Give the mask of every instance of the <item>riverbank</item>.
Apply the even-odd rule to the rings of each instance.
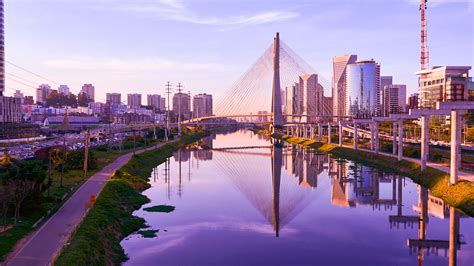
[[[178,149],[207,136],[210,132],[199,132],[189,135],[182,136],[180,140],[164,145],[157,149],[133,156],[128,163],[115,173],[106,185],[95,203],[72,238],[69,245],[65,247],[55,263],[57,265],[75,265],[79,262],[83,265],[104,265],[119,264],[128,258],[125,254],[120,244],[121,240],[132,233],[146,226],[143,219],[131,214],[150,200],[140,193],[150,187],[148,181],[153,168],[162,163]]]
[[[61,176],[59,171],[53,171],[51,178],[51,185],[47,191],[45,191],[43,197],[39,199],[26,201],[22,208],[22,214],[17,225],[7,224],[8,230],[0,232],[0,264],[14,249],[19,247],[28,242],[33,233],[52,217],[75,192],[79,188],[92,176],[99,172],[121,156],[133,151],[133,141],[128,141],[124,143],[124,149],[107,151],[107,148],[102,146],[95,147],[90,149],[90,154],[96,159],[94,168],[89,169],[88,178],[84,177],[82,169],[72,169],[65,172],[62,187],[60,184]],[[140,142],[136,143],[136,150],[140,149],[155,146],[158,142],[149,140],[146,145]],[[47,166],[47,162],[45,162],[45,169]],[[0,224],[4,221],[2,217]]]
[[[433,195],[442,199],[450,205],[460,210],[469,216],[474,217],[474,183],[464,180],[459,181],[456,185],[449,185],[449,175],[439,170],[429,167],[422,172],[419,164],[405,160],[399,161],[395,158],[383,155],[334,145],[317,142],[313,140],[297,138],[288,136],[274,134],[270,136],[292,144],[300,145],[304,147],[313,148],[321,152],[329,153],[337,156],[343,158],[363,163],[367,165],[379,168],[385,171],[402,175],[409,177],[416,183],[430,190]],[[264,131],[257,131],[257,133],[267,135]]]

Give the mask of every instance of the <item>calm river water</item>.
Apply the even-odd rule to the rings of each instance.
[[[124,264],[133,265],[448,265],[449,257],[456,258],[458,265],[474,265],[474,220],[451,210],[449,206],[412,182],[409,178],[388,174],[366,166],[289,145],[282,148],[275,147],[267,140],[249,131],[239,131],[209,137],[200,142],[200,146],[213,149],[203,150],[195,146],[177,153],[166,162],[156,167],[151,176],[151,188],[143,193],[152,200],[144,208],[157,205],[171,205],[177,207],[172,213],[138,211],[134,214],[144,218],[151,229],[160,229],[155,238],[145,238],[137,234],[122,241],[122,245],[130,259]],[[449,249],[450,236],[454,236],[460,235],[455,249]]]

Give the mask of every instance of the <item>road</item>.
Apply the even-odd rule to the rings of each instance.
[[[91,195],[98,195],[113,174],[130,160],[133,154],[132,152],[119,157],[112,163],[103,168],[101,171],[92,176],[71,196],[67,202],[26,241],[26,243],[15,248],[13,252],[7,259],[6,265],[18,266],[23,265],[33,266],[36,265],[50,265],[53,257],[57,256],[64,245],[75,228],[83,218],[86,213],[86,205],[89,201]],[[139,153],[156,148],[160,146],[155,146],[142,150],[136,152]]]

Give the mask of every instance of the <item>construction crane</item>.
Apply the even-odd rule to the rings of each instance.
[[[427,70],[429,67],[429,52],[427,42],[427,22],[426,17],[427,5],[427,1],[429,0],[421,0],[419,10],[420,10],[421,28],[421,49],[420,64],[421,62],[420,69],[423,70]]]

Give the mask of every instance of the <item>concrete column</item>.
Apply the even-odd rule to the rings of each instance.
[[[322,140],[322,128],[321,123],[318,123],[318,141],[321,142]]]
[[[374,127],[372,122],[370,125],[369,123],[370,133],[370,146],[371,150],[375,151],[373,150],[375,150],[374,139]]]
[[[339,146],[342,146],[343,142],[343,140],[342,133],[343,135],[342,124],[340,120],[339,122],[339,129],[338,127],[339,133],[338,132],[339,137],[338,135],[339,139]]]
[[[457,253],[459,238],[459,225],[460,227],[459,218],[460,218],[459,214],[455,209],[454,207],[449,207],[450,211],[449,242],[449,266],[453,266],[457,265]]]
[[[379,152],[379,124],[378,122],[374,122],[373,126],[374,130],[374,149],[376,154],[380,153]]]
[[[461,137],[461,129],[462,125],[460,112],[455,110],[451,111],[451,148],[450,161],[451,159],[450,166],[450,184],[455,184],[458,179],[458,173],[460,165],[461,159],[460,149]]]
[[[313,139],[314,139],[314,126],[312,125],[310,125],[310,138]]]
[[[393,122],[393,147],[392,151],[393,150],[392,154],[395,155],[397,154],[397,122]]]
[[[328,123],[328,144],[331,144],[331,134],[332,128],[330,123]]]
[[[354,127],[353,125],[354,133],[353,146],[355,150],[358,150],[358,130],[357,125],[354,121]]]
[[[429,120],[430,120],[429,116],[422,116],[421,119],[421,170],[423,171],[426,169],[427,161],[429,150]]]
[[[398,160],[401,161],[403,157],[403,119],[400,119],[398,122]]]

